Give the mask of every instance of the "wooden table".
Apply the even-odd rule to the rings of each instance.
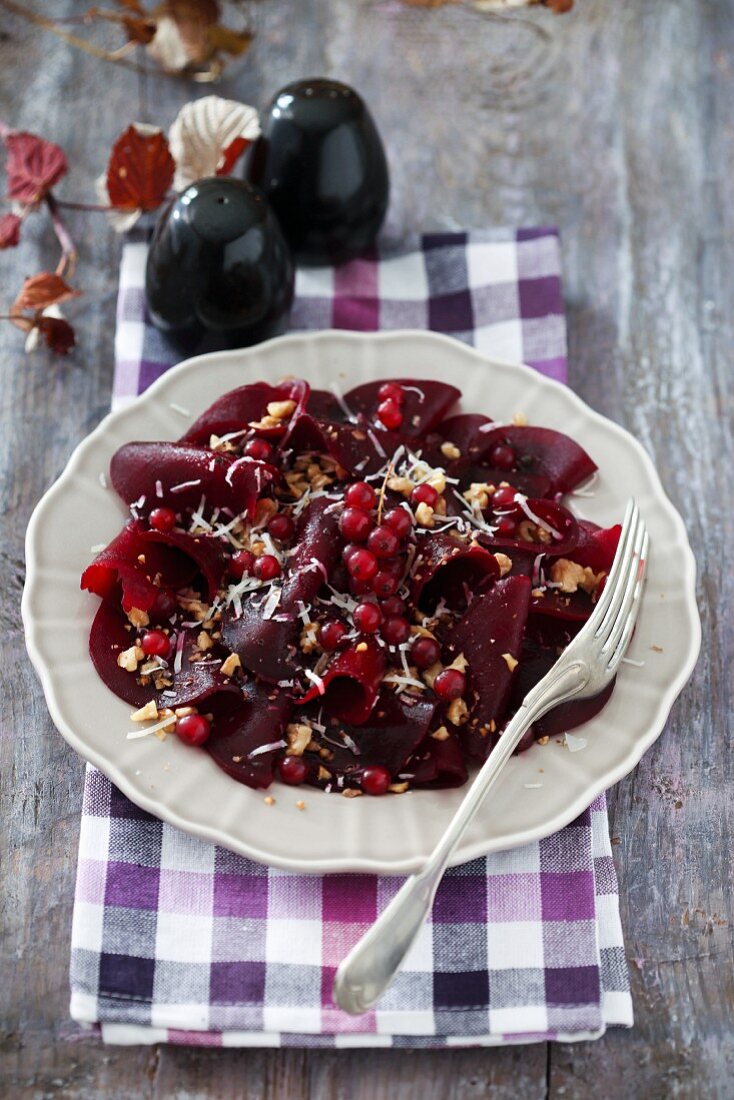
[[[699,564],[704,656],[663,735],[638,768],[611,793],[612,825],[636,1015],[636,1028],[590,1043],[454,1052],[205,1051],[181,1048],[104,1048],[94,1041],[78,1041],[67,1017],[69,939],[83,765],[52,728],[38,683],[25,654],[18,606],[23,582],[23,534],[32,506],[108,408],[113,362],[113,323],[120,243],[99,215],[72,215],[81,255],[77,282],[86,293],[73,308],[80,348],[68,361],[52,360],[43,350],[25,358],[19,332],[0,324],[3,628],[0,783],[3,827],[0,1093],[11,1097],[139,1097],[416,1098],[523,1097],[734,1097],[731,744],[727,744],[732,701],[734,382],[734,16],[727,0],[578,0],[573,14],[555,18],[543,10],[498,19],[451,7],[432,11],[401,6],[396,0],[263,0],[253,7],[257,43],[217,91],[261,106],[282,83],[306,75],[333,75],[355,84],[370,102],[388,146],[394,182],[389,232],[504,224],[556,224],[562,228],[572,384],[592,406],[628,427],[650,451],[672,498],[688,523]],[[168,125],[195,87],[101,63],[0,11],[0,108],[12,126],[36,131],[64,145],[73,168],[59,195],[89,199],[112,140],[132,119]],[[19,251],[1,253],[3,314],[25,275],[56,264],[56,246],[45,218],[30,219]],[[60,15],[82,12],[88,4],[58,1],[34,7]]]

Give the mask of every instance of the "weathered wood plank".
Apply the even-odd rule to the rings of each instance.
[[[395,238],[412,229],[551,222],[563,227],[573,384],[591,404],[631,428],[652,452],[668,489],[691,527],[699,561],[706,636],[703,661],[660,742],[612,796],[625,928],[633,969],[637,1027],[592,1044],[551,1048],[548,1068],[545,1047],[444,1053],[105,1049],[93,1042],[66,1042],[69,932],[82,767],[51,727],[37,683],[23,653],[17,605],[23,578],[22,533],[32,506],[80,438],[101,418],[109,402],[118,244],[100,220],[77,218],[84,297],[75,309],[81,348],[68,364],[21,356],[19,334],[0,324],[0,499],[7,519],[0,554],[7,595],[0,608],[3,633],[0,797],[6,830],[3,843],[0,1089],[20,1098],[59,1094],[80,1097],[172,1096],[337,1097],[505,1097],[616,1095],[622,1079],[630,1096],[729,1096],[733,1065],[730,758],[732,577],[726,566],[734,532],[727,502],[733,446],[734,215],[730,199],[734,138],[729,118],[734,86],[734,22],[726,0],[578,1],[573,15],[555,20],[545,13],[486,19],[452,7],[426,13],[389,0],[307,0],[254,5],[258,37],[251,54],[225,79],[220,92],[261,105],[286,80],[322,72],[348,79],[367,96],[387,141],[394,183],[388,231]],[[144,80],[81,56],[16,20],[2,19],[0,109],[13,124],[39,130],[64,145],[74,168],[63,194],[88,197],[113,137],[134,116],[168,125],[190,89],[154,76]],[[23,274],[56,262],[54,242],[40,219],[30,225],[20,251],[0,254],[2,299],[12,298]],[[73,3],[57,3],[57,14],[79,10]]]

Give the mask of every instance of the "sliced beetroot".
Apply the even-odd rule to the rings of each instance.
[[[457,388],[446,383],[424,380],[418,383],[410,379],[393,379],[388,380],[404,388],[404,402],[401,407],[403,422],[399,429],[401,434],[409,439],[422,436],[434,429],[461,395]],[[362,414],[371,425],[377,422],[377,409],[381,401],[377,393],[386,380],[376,380],[354,388],[344,395],[344,402],[353,414]]]
[[[589,566],[595,573],[604,572],[609,572],[613,563],[622,529],[620,524],[603,529],[587,521],[581,520],[579,524],[579,537],[577,545],[570,556],[572,560],[583,566]]]
[[[294,427],[290,443],[297,451],[313,451],[326,453],[350,474],[365,476],[380,470],[399,447],[402,439],[397,433],[377,430],[361,417],[354,423],[340,422],[317,419],[306,412]]]
[[[275,762],[282,753],[282,742],[292,708],[292,702],[286,692],[251,680],[245,683],[242,692],[242,704],[225,718],[218,718],[212,729],[212,735],[204,747],[216,764],[234,779],[254,789],[266,789],[272,781]]]
[[[516,453],[515,469],[529,474],[542,475],[550,479],[552,492],[568,492],[586,480],[597,470],[597,466],[580,445],[563,433],[550,429],[531,426],[499,425],[495,429],[478,433],[485,439],[483,448],[477,441],[478,449],[475,453],[478,461],[490,460],[491,451],[499,443],[508,443]]]
[[[495,467],[482,467],[474,464],[467,466],[455,467],[451,474],[460,478],[458,489],[461,493],[473,483],[482,483],[497,486],[507,484],[527,497],[536,499],[545,497],[551,493],[551,481],[546,475],[526,473],[522,471],[509,471],[501,470]]]
[[[127,611],[135,607],[147,612],[153,607],[159,594],[159,589],[153,582],[157,575],[163,585],[178,588],[189,584],[196,574],[197,566],[191,557],[169,542],[165,545],[155,545],[148,539],[146,530],[140,522],[135,521],[126,525],[120,533],[98,555],[82,574],[81,587],[103,598],[121,602]]]
[[[343,651],[333,658],[318,680],[300,700],[301,705],[317,699],[321,701],[327,714],[358,726],[367,722],[376,703],[385,666],[384,652],[373,640],[361,642]]]
[[[299,520],[295,543],[295,550],[288,560],[280,607],[287,612],[299,610],[299,603],[309,605],[320,589],[329,579],[336,564],[340,559],[344,541],[339,532],[339,513],[334,506],[335,502],[327,497],[317,497],[307,506]]]
[[[324,776],[318,777],[318,765],[322,765],[333,775],[343,774],[350,785],[358,785],[359,775],[364,767],[377,764],[387,768],[394,780],[405,769],[409,758],[424,741],[434,719],[437,704],[408,693],[398,695],[391,691],[383,690],[367,721],[357,725],[350,725],[338,720],[331,721],[321,713],[322,724],[327,726],[325,734],[319,735],[319,739],[333,754],[332,759],[313,758],[314,754],[307,753],[306,757],[313,765],[308,781],[322,787],[330,781]]]
[[[200,573],[205,581],[208,598],[213,599],[216,594],[226,566],[226,560],[221,543],[216,538],[206,535],[192,535],[185,532],[175,530],[165,533],[147,529],[141,536],[145,548],[146,566],[151,562],[151,554],[155,554],[166,548],[177,552],[194,567],[193,574]],[[170,580],[170,573],[162,570],[162,583],[170,587],[182,587],[184,582],[177,582]]]
[[[297,643],[300,631],[300,620],[293,616],[278,611],[278,617],[263,620],[260,608],[248,600],[243,603],[241,615],[235,618],[233,611],[227,611],[223,617],[222,634],[224,642],[228,648],[239,656],[242,666],[250,672],[271,684],[291,679],[299,668]]]
[[[340,555],[343,542],[338,530],[338,513],[328,510],[334,502],[325,497],[318,497],[308,505],[299,521],[295,551],[287,560],[281,595],[275,614],[269,619],[263,619],[259,604],[246,600],[238,617],[232,609],[226,612],[223,623],[223,639],[230,649],[239,655],[243,667],[271,683],[293,678],[300,665],[297,643],[303,623],[299,616],[302,607],[306,608],[329,578]]]
[[[481,414],[461,413],[443,420],[428,437],[427,442],[429,452],[438,465],[446,465],[446,458],[440,449],[442,443],[453,443],[461,453],[458,459],[451,460],[458,463],[464,463],[474,460],[475,456],[483,450],[484,441],[479,429],[493,422],[488,417]]]
[[[574,516],[560,504],[548,500],[538,499],[528,499],[522,508],[516,505],[509,509],[514,520],[519,524],[526,520],[533,524],[538,519],[550,529],[550,542],[534,542],[515,537],[506,538],[499,535],[482,535],[481,541],[486,545],[498,549],[510,549],[530,553],[544,553],[549,556],[571,556],[579,537],[578,525]],[[490,508],[484,511],[485,520],[490,525],[495,524],[498,516],[509,513],[507,508],[494,511]]]
[[[153,698],[160,708],[200,704],[216,695],[238,697],[241,691],[235,683],[223,677],[214,658],[193,662],[188,659],[194,655],[195,631],[187,631],[183,638],[179,635],[182,644],[180,671],[175,671],[175,651],[169,656],[167,676],[173,680],[172,685],[157,692],[152,681],[147,685],[139,684],[135,674],[122,669],[117,663],[118,654],[134,645],[135,633],[127,628],[129,624],[123,612],[111,603],[101,603],[90,630],[89,652],[97,673],[110,690],[133,707],[140,708]]]
[[[297,406],[290,423],[296,420],[308,398],[309,386],[305,381],[292,379],[275,386],[260,382],[242,386],[223,395],[201,415],[181,438],[181,442],[208,444],[212,434],[219,436],[249,428],[251,424],[259,422],[266,416],[268,403],[293,399]],[[278,441],[285,440],[290,429],[287,421],[282,427],[267,429],[256,429],[258,435]]]
[[[444,645],[444,663],[449,663],[462,653],[467,660],[468,690],[466,699],[471,715],[469,722],[461,728],[460,734],[463,746],[468,755],[476,759],[485,759],[496,740],[496,731],[500,728],[510,697],[513,678],[513,661],[519,660],[528,613],[530,594],[530,581],[525,577],[507,576],[476,599],[463,617],[451,630]]]
[[[539,683],[555,664],[563,650],[578,632],[582,624],[530,618],[523,644],[521,660],[512,687],[509,709],[512,713],[518,708],[529,691]],[[587,722],[602,709],[611,695],[616,681],[612,681],[601,693],[591,698],[565,703],[551,711],[533,724],[531,735],[521,748],[527,748],[532,741],[542,736],[556,736]]]
[[[421,610],[432,612],[442,598],[450,609],[459,609],[465,606],[472,593],[479,591],[492,581],[499,573],[499,567],[493,554],[477,543],[466,544],[458,541],[446,533],[429,534],[420,539],[415,569],[412,580],[412,598]]]
[[[148,516],[155,508],[168,507],[178,513],[190,511],[198,507],[203,497],[210,512],[214,507],[231,509],[233,515],[245,512],[252,516],[257,499],[279,474],[273,466],[247,458],[235,459],[226,454],[218,454],[197,445],[165,442],[132,442],[121,447],[112,458],[110,472],[113,487],[127,504],[139,503],[136,509],[139,514]]]
[[[458,737],[452,734],[446,740],[438,741],[431,737],[426,738],[417,751],[405,764],[405,774],[411,776],[411,786],[429,789],[443,789],[461,786],[467,781],[467,769]]]

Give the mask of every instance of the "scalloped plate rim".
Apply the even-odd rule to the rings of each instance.
[[[526,365],[491,356],[448,336],[423,330],[405,329],[367,333],[327,328],[316,332],[296,332],[248,348],[206,353],[185,360],[165,372],[131,404],[155,402],[158,395],[204,364],[226,363],[261,354],[271,346],[327,343],[336,339],[347,343],[428,341],[445,345],[455,353],[457,349],[486,367],[514,372],[537,387],[551,387],[584,416],[616,434],[631,448],[648,475],[656,500],[676,528],[682,565],[680,581],[692,630],[685,659],[659,699],[654,717],[645,733],[634,741],[624,759],[588,785],[587,789],[540,826],[514,830],[511,838],[497,839],[490,836],[460,845],[451,865],[538,840],[557,832],[584,811],[598,796],[629,774],[662,731],[672,707],[694,670],[701,647],[701,624],[695,595],[696,563],[682,518],[665,492],[653,461],[637,439],[615,422],[594,410],[573,390]],[[37,532],[50,505],[65,488],[86,455],[132,405],[128,404],[108,414],[75,448],[61,474],[43,495],[31,515],[26,534],[26,579],[21,604],[27,651],[41,683],[53,724],[76,752],[104,773],[128,798],[145,811],[186,832],[221,845],[261,863],[296,872],[313,874],[353,872],[404,875],[419,870],[424,856],[418,854],[387,862],[354,854],[311,859],[278,857],[253,843],[231,838],[216,824],[193,823],[156,796],[150,796],[128,781],[109,757],[92,749],[77,732],[60,706],[49,668],[36,642],[37,623],[30,606],[33,593],[39,583]]]

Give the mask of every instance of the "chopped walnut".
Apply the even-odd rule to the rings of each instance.
[[[440,469],[433,469],[426,480],[426,483],[436,490],[436,492],[440,495],[444,493],[446,489],[446,477],[444,471]]]
[[[355,648],[355,652],[361,653],[368,651],[368,646],[366,642],[359,642]]]
[[[500,577],[503,577],[512,570],[512,560],[504,553],[499,552],[494,555],[500,570]]]
[[[181,718],[186,717],[190,715],[198,713],[197,708],[192,706],[184,706],[180,707],[176,707],[174,713],[176,718]]]
[[[450,722],[455,725],[461,725],[467,721],[469,717],[469,710],[466,703],[463,698],[455,698],[450,704],[447,710],[447,716]]]
[[[434,526],[434,509],[424,502],[420,502],[417,506],[415,513],[416,520],[419,525],[423,527],[430,528]]]
[[[117,661],[118,666],[129,672],[136,672],[138,667],[138,663],[144,659],[144,653],[141,647],[137,645],[133,645],[128,649],[123,651],[118,654]]]
[[[308,490],[308,484],[304,475],[302,472],[286,472],[284,476],[287,484],[292,495],[299,499]]]
[[[320,648],[319,638],[320,630],[320,624],[313,622],[308,622],[303,628],[300,635],[299,644],[301,650],[304,654],[308,655]]]
[[[445,441],[441,446],[441,451],[444,456],[449,459],[452,460],[458,459],[461,455],[461,451],[453,442]]]
[[[490,498],[495,493],[495,486],[486,482],[484,483],[471,483],[469,489],[465,490],[462,495],[473,510],[483,510],[488,507]]]
[[[353,788],[344,788],[341,793],[344,797],[349,798],[354,798],[362,796],[363,792],[360,790]]]
[[[551,543],[552,537],[549,531],[528,519],[524,519],[518,526],[517,533],[522,540],[532,542],[547,544]]]
[[[200,600],[197,594],[190,595],[186,592],[177,593],[177,602],[182,609],[193,615],[198,622],[204,622],[209,616],[210,609],[209,605]]]
[[[543,746],[548,744],[550,739],[549,735],[544,735],[537,739],[537,744]]]
[[[129,621],[134,627],[139,628],[149,625],[150,619],[146,611],[134,607],[126,614]]]
[[[513,655],[508,652],[502,654],[502,657],[506,664],[510,672],[514,671],[518,664],[517,659]]]
[[[389,792],[397,794],[405,793],[407,790],[409,785],[408,781],[404,781],[400,782],[389,784],[388,790]]]
[[[215,643],[211,637],[206,631],[202,630],[197,637],[197,646],[201,651],[206,651],[214,647]]]
[[[386,482],[386,487],[390,490],[406,497],[410,495],[414,487],[413,483],[409,478],[398,476],[390,476]]]
[[[264,801],[267,806],[271,806],[275,805],[276,801],[274,797],[269,795],[264,798]]]
[[[130,716],[131,720],[135,722],[144,722],[154,720],[158,718],[158,709],[155,700],[151,700],[142,707],[134,712]]]
[[[310,726],[300,723],[293,723],[286,726],[287,750],[289,755],[297,756],[301,756],[311,742],[312,730]]]
[[[223,676],[227,677],[231,677],[234,673],[236,669],[241,667],[241,662],[237,653],[230,653],[229,655],[222,664],[220,670]]]
[[[254,528],[260,528],[266,525],[267,523],[278,510],[278,505],[275,500],[269,497],[263,497],[257,501],[252,522]]]
[[[525,414],[521,412],[517,412],[513,417],[512,423],[516,426],[528,426],[528,420]]]
[[[295,803],[296,807],[299,811],[303,811],[306,809],[306,805],[305,801],[301,800],[300,800]]]
[[[605,575],[603,571],[596,575],[590,567],[583,567],[576,563],[564,558],[558,558],[551,567],[551,578],[553,582],[560,585],[560,590],[565,593],[572,594],[580,588],[589,594],[593,594],[596,590]]]
[[[250,427],[256,430],[268,430],[281,427],[281,424],[279,419],[268,414],[264,416],[258,421],[249,422],[249,427]]]
[[[531,595],[535,598],[542,598],[545,594],[546,589],[542,587],[538,587],[531,590]]]
[[[319,765],[317,776],[320,780],[328,781],[332,779],[332,773],[322,765]]]
[[[443,741],[447,740],[451,736],[445,725],[442,725],[431,734],[430,737],[438,741]]]
[[[231,440],[224,440],[215,434],[211,434],[209,442],[209,449],[221,453],[233,453],[236,449]]]
[[[289,399],[287,400],[277,401],[268,403],[267,408],[267,414],[277,420],[281,420],[289,418],[295,410],[296,406],[296,402]]]

